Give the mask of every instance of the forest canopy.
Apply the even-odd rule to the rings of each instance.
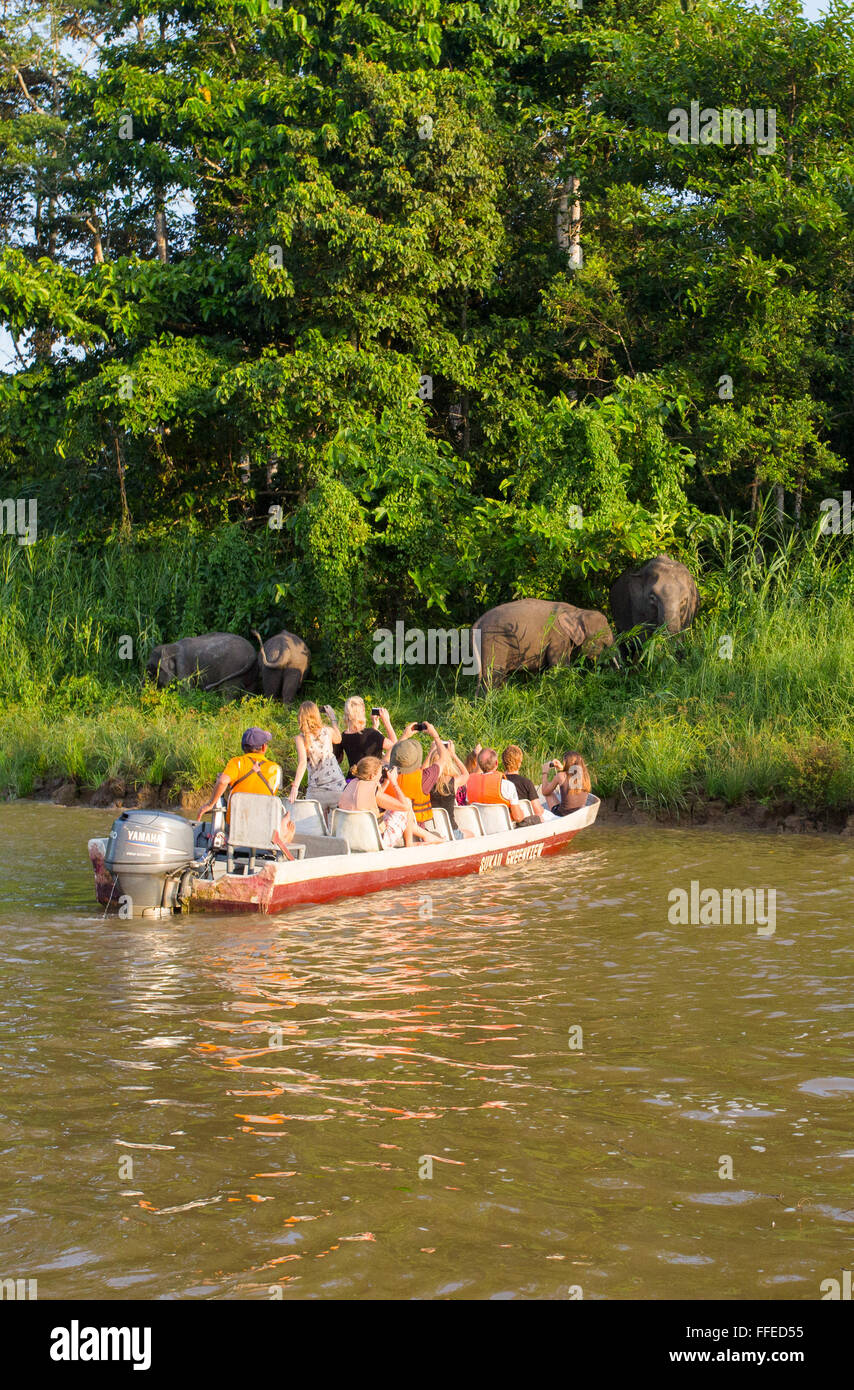
[[[196,534],[240,522],[271,552],[267,601],[307,631],[312,612],[350,628],[432,609],[464,621],[478,606],[520,593],[585,598],[595,578],[666,545],[678,553],[731,513],[755,511],[770,499],[784,525],[814,523],[822,500],[850,485],[854,191],[854,9],[837,2],[814,24],[789,0],[754,6],[739,0],[481,0],[351,0],[295,6],[264,0],[75,5],[9,0],[0,17],[0,321],[14,340],[14,367],[0,377],[0,495],[38,498],[39,526],[81,540],[156,535],[179,524]]]

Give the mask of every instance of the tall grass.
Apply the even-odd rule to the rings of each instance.
[[[369,702],[387,705],[398,728],[410,718],[428,717],[459,745],[520,743],[526,754],[526,771],[538,778],[541,761],[573,747],[591,764],[595,789],[606,796],[625,795],[653,807],[679,808],[696,795],[738,800],[787,797],[814,808],[854,806],[851,717],[854,686],[854,564],[848,542],[796,536],[780,540],[765,527],[729,524],[706,555],[701,580],[703,608],[696,626],[678,643],[655,637],[636,666],[563,669],[516,678],[476,702],[473,681],[450,670],[420,678],[407,669],[383,671],[370,663],[370,634],[366,634],[366,670],[361,692]],[[291,770],[296,713],[253,696],[240,700],[190,691],[144,689],[139,677],[147,648],[162,635],[220,627],[243,632],[227,576],[205,596],[193,588],[212,584],[204,539],[181,538],[150,548],[110,546],[96,554],[51,537],[30,548],[0,543],[0,791],[25,796],[46,778],[69,777],[89,787],[115,776],[128,782],[199,789],[210,785],[249,722],[272,729],[275,755]],[[347,690],[309,680],[305,695],[340,707]],[[132,636],[135,659],[123,662],[118,655],[120,636]]]

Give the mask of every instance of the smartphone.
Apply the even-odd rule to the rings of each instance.
[[[427,726],[425,722],[418,722],[413,724],[413,730],[415,731],[422,732],[426,731]]]
[[[380,786],[387,781],[389,773],[387,767],[383,767],[380,778]]]
[[[371,707],[371,717],[380,717],[381,711],[379,707]]]
[[[450,741],[445,740],[447,741],[443,741],[443,746],[447,748],[450,747]]]

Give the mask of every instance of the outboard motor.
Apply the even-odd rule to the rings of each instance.
[[[128,915],[134,917],[167,915],[174,910],[183,870],[193,867],[196,855],[193,823],[176,814],[151,810],[125,810],[112,824],[104,865],[117,880],[115,897],[127,899]]]

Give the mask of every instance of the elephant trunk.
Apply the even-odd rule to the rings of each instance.
[[[656,595],[655,600],[659,626],[664,625],[672,636],[681,632],[682,627],[680,602],[677,596],[666,595],[662,598]]]

